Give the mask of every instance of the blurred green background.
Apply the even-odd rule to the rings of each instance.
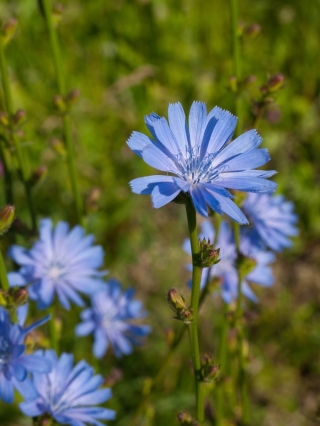
[[[128,182],[133,178],[153,174],[153,170],[131,152],[125,143],[133,130],[146,131],[143,116],[153,111],[166,117],[168,103],[180,101],[187,112],[193,100],[205,101],[209,110],[216,105],[235,112],[235,96],[230,87],[230,78],[233,73],[231,49],[230,4],[221,0],[133,0],[103,1],[68,0],[60,3],[64,6],[59,29],[67,87],[80,89],[81,97],[72,112],[73,137],[82,196],[86,202],[86,228],[106,250],[105,263],[111,274],[121,280],[126,288],[132,285],[146,305],[153,330],[145,345],[130,356],[118,361],[109,353],[100,366],[106,376],[114,366],[122,370],[124,378],[112,387],[114,396],[109,405],[118,411],[116,425],[174,425],[176,412],[193,406],[193,380],[189,364],[189,351],[187,339],[180,347],[160,386],[141,408],[139,416],[135,414],[147,384],[146,379],[155,375],[159,360],[168,352],[167,329],[179,330],[165,301],[166,290],[174,286],[187,293],[185,286],[188,276],[184,266],[189,260],[180,247],[188,231],[183,207],[171,204],[159,210],[152,209],[150,198],[131,194]],[[250,347],[249,378],[252,426],[302,426],[320,423],[320,243],[320,120],[320,60],[319,49],[320,1],[315,2],[260,0],[255,2],[244,0],[239,3],[243,81],[252,76],[241,92],[244,129],[252,128],[254,121],[254,104],[261,99],[260,87],[275,73],[285,75],[285,84],[267,107],[257,125],[272,158],[267,168],[277,170],[276,180],[281,193],[294,202],[299,218],[300,237],[295,240],[293,248],[280,256],[275,266],[276,284],[269,290],[255,288],[260,300],[258,305],[246,305],[252,314],[247,324]],[[15,16],[19,22],[18,32],[6,49],[15,109],[22,108],[28,113],[21,145],[33,171],[44,164],[49,171],[34,189],[38,216],[76,223],[65,159],[53,149],[52,138],[62,138],[61,121],[54,108],[52,100],[57,90],[47,30],[36,0],[1,0],[0,17],[3,22]],[[219,299],[209,298],[203,310],[202,344],[205,350],[217,352],[217,336],[222,319],[222,307]],[[62,335],[62,345],[79,359],[84,356],[91,361],[91,342],[84,340],[76,341],[71,325]],[[21,417],[18,411],[1,403],[0,425],[29,425],[31,420]],[[19,219],[28,223],[28,212],[22,184],[15,180],[15,204]],[[77,324],[79,309],[61,313],[62,320]],[[214,389],[208,387],[208,412],[214,413]],[[248,36],[250,25],[258,23],[262,31],[255,37]],[[12,236],[10,232],[3,242],[8,245]],[[1,190],[1,206],[6,201]],[[29,244],[21,236],[19,242]]]

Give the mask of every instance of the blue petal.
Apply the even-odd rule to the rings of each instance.
[[[243,170],[252,169],[262,166],[270,160],[270,156],[267,149],[256,149],[246,153],[238,155],[239,156],[234,157],[230,160],[226,160],[225,164],[225,168],[224,170],[228,172],[239,171]]]
[[[221,173],[218,178],[214,181],[214,185],[232,189],[249,192],[269,193],[275,191],[277,184],[271,181],[269,181],[263,178],[249,176],[246,171],[243,172],[239,172]]]
[[[20,382],[21,381],[14,380],[14,385],[20,394],[28,401],[35,400],[33,399],[37,398],[38,394],[36,387],[35,387],[33,382],[28,378],[26,378],[26,379]]]
[[[19,404],[19,406],[22,412],[27,416],[32,417],[36,417],[44,413],[45,411],[40,409],[39,405],[36,400],[31,402],[24,402]]]
[[[181,148],[182,152],[186,151],[190,144],[190,137],[185,115],[182,105],[179,102],[174,104],[169,104],[168,113],[169,124],[172,131]]]
[[[52,370],[52,366],[51,362],[44,357],[40,355],[32,354],[28,355],[24,355],[19,358],[19,361],[28,371],[36,373],[48,373]]]
[[[179,143],[176,139],[168,124],[166,119],[164,118],[160,118],[159,120],[155,121],[153,126],[157,139],[167,148],[169,152],[175,156],[179,155],[182,147],[180,149]]]
[[[93,321],[87,321],[77,325],[75,329],[75,334],[78,336],[84,336],[89,334],[93,332],[95,328],[95,322]]]
[[[14,391],[12,382],[7,380],[2,373],[1,371],[0,373],[0,399],[7,403],[12,403],[14,398]]]
[[[190,189],[190,193],[192,201],[195,207],[199,214],[203,216],[208,217],[207,209],[205,200],[203,194],[203,189],[199,186],[195,186]]]
[[[189,127],[191,147],[201,146],[202,141],[204,132],[205,131],[207,114],[206,107],[205,103],[201,102],[194,101],[192,105],[190,110],[189,117]]]
[[[177,186],[175,182],[174,181],[172,182],[166,182],[160,183],[156,186],[152,192],[151,196],[154,208],[159,208],[173,200],[181,191],[181,189]]]
[[[228,215],[237,222],[241,224],[248,224],[248,221],[246,217],[233,201],[229,198],[226,197],[222,195],[221,195],[218,190],[217,192],[213,185],[210,188],[208,184],[206,187],[206,191],[214,198],[218,201],[220,209],[225,213]],[[214,203],[212,207],[213,209],[214,205]]]
[[[9,249],[7,255],[14,261],[20,265],[33,264],[33,261],[25,248],[22,247],[17,245],[12,245]]]
[[[234,132],[237,120],[237,117],[233,116],[230,112],[223,110],[219,107],[215,107],[208,115],[207,120],[207,127],[213,130],[210,135],[207,131],[205,131],[201,150],[201,159],[208,153],[213,153],[217,152],[231,139]]]
[[[237,155],[242,154],[250,150],[257,148],[261,143],[262,139],[255,130],[250,130],[237,138],[221,151],[217,157],[213,160],[212,167],[216,167],[216,166]]]
[[[108,340],[103,330],[98,328],[95,332],[94,335],[94,339],[93,352],[95,356],[95,357],[99,359],[103,357],[107,350],[109,345],[108,344]]]
[[[150,166],[162,171],[166,172],[179,173],[175,163],[155,145],[150,145],[143,150],[142,156],[144,161]]]
[[[151,176],[139,178],[132,180],[130,183],[131,188],[134,193],[141,194],[151,194],[153,190],[159,183],[168,182],[173,182],[173,176],[155,175]]]
[[[127,145],[131,148],[133,152],[142,158],[142,153],[144,149],[152,144],[151,140],[145,135],[139,132],[134,131],[127,142]]]

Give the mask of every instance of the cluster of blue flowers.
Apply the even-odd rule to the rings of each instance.
[[[166,175],[157,175],[135,179],[130,182],[133,192],[140,194],[150,194],[154,207],[158,208],[172,201],[181,193],[191,197],[192,203],[199,214],[208,218],[208,208],[217,213],[226,215],[242,225],[251,224],[241,228],[240,245],[241,254],[253,260],[254,265],[244,278],[241,287],[243,294],[253,301],[257,300],[249,285],[250,282],[269,287],[274,281],[270,265],[276,256],[269,249],[278,252],[291,245],[290,237],[297,235],[298,231],[296,227],[297,217],[293,211],[293,204],[284,200],[282,196],[269,194],[275,191],[277,184],[266,179],[277,173],[275,171],[253,170],[267,163],[270,158],[267,150],[258,148],[262,140],[255,130],[248,131],[231,142],[237,120],[232,114],[217,107],[207,114],[205,103],[194,102],[190,110],[188,123],[183,109],[180,103],[169,105],[168,114],[169,124],[165,118],[153,113],[145,117],[145,122],[153,138],[135,131],[127,142],[130,148],[148,164],[166,173]],[[229,304],[237,297],[238,285],[238,274],[236,264],[237,252],[234,234],[227,221],[223,219],[215,246],[220,248],[220,262],[212,267],[203,269],[202,286],[214,279],[219,279],[222,298]],[[202,223],[202,237],[214,241],[216,232],[209,220]],[[236,197],[229,190],[243,191],[249,193],[242,205],[244,212],[231,200]],[[186,241],[183,248],[191,254],[190,241]]]
[[[50,219],[43,219],[40,225],[40,237],[30,250],[14,245],[9,250],[9,256],[21,268],[16,272],[8,273],[9,282],[12,287],[27,286],[30,300],[36,301],[39,309],[46,308],[54,304],[55,296],[65,309],[70,309],[70,301],[79,306],[85,306],[79,292],[90,296],[92,307],[84,309],[81,315],[83,322],[76,327],[76,335],[94,334],[93,354],[100,359],[110,346],[117,357],[130,354],[133,350],[133,345],[141,343],[141,339],[150,332],[150,327],[136,322],[146,315],[140,301],[133,299],[135,293],[131,288],[123,292],[119,283],[112,279],[104,280],[105,271],[98,270],[103,264],[103,251],[101,247],[93,244],[95,238],[91,235],[85,236],[83,228],[77,226],[70,230],[67,223],[59,222],[54,229]],[[15,387],[26,400],[19,405],[24,414],[32,417],[45,416],[53,417],[57,422],[74,426],[84,426],[88,424],[103,426],[99,420],[114,419],[115,411],[95,406],[108,400],[112,394],[109,388],[99,388],[103,382],[103,377],[94,374],[93,369],[83,360],[73,367],[73,355],[64,353],[59,358],[53,350],[38,351],[33,354],[25,354],[24,339],[31,330],[49,320],[49,316],[24,329],[23,325],[26,317],[26,305],[17,309],[18,323],[13,323],[7,310],[0,308],[0,399],[11,404],[13,400]]]

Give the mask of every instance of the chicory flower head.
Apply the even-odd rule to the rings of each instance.
[[[120,357],[132,353],[133,349],[133,344],[139,344],[142,337],[146,336],[150,331],[150,327],[145,325],[139,325],[135,321],[145,317],[146,313],[142,311],[142,303],[138,300],[133,300],[134,293],[134,289],[129,289],[124,292],[122,291],[119,283],[115,280],[111,279],[106,284],[104,291],[98,292],[91,297],[91,303],[92,307],[84,310],[81,314],[81,319],[84,321],[76,327],[76,335],[83,336],[94,332],[94,338],[93,353],[97,358],[101,358],[106,352],[110,344],[116,357]]]
[[[270,159],[267,149],[257,149],[263,139],[252,129],[230,142],[235,129],[237,118],[227,111],[215,107],[208,115],[204,102],[193,102],[190,111],[188,125],[181,103],[170,104],[168,109],[169,125],[165,118],[153,113],[145,117],[145,122],[154,139],[135,131],[126,144],[149,165],[167,173],[166,175],[158,175],[134,179],[130,184],[133,192],[140,194],[151,194],[154,208],[159,208],[173,200],[181,191],[189,194],[196,209],[202,216],[207,216],[207,206],[220,214],[225,213],[238,222],[242,224],[248,223],[247,218],[231,199],[234,198],[227,189],[231,189],[249,192],[267,193],[275,191],[276,183],[266,180],[276,172],[272,171],[253,170],[267,163]]]
[[[38,392],[38,396],[31,401],[21,403],[19,406],[24,414],[31,417],[36,417],[45,414],[52,416],[58,424],[68,424],[74,426],[85,426],[88,424],[98,426],[105,426],[98,419],[108,420],[116,418],[113,410],[95,406],[106,401],[111,398],[111,390],[107,388],[98,389],[104,381],[102,376],[98,375],[94,375],[94,369],[84,361],[81,361],[73,367],[73,355],[64,353],[58,358],[56,354],[53,350],[37,351],[39,357],[52,363],[53,367],[51,372],[45,375],[33,374],[33,382]]]
[[[220,282],[220,289],[222,298],[226,303],[230,303],[238,297],[238,272],[235,264],[237,256],[236,248],[233,231],[227,222],[222,221],[219,232],[216,247],[220,249],[220,262],[209,268],[204,268],[202,272],[201,285],[203,289],[207,282],[216,279]],[[244,278],[241,285],[242,293],[248,298],[253,301],[257,301],[257,298],[250,287],[249,282],[267,287],[272,285],[274,280],[269,264],[274,261],[274,256],[272,253],[260,250],[250,244],[250,240],[245,238],[240,238],[240,250],[242,254],[254,260],[255,264],[248,274]],[[202,223],[202,231],[200,235],[200,239],[205,238],[214,241],[215,231],[210,221],[207,220]],[[190,244],[190,240],[185,240],[184,245],[185,252],[191,253]]]
[[[90,235],[85,236],[82,227],[76,226],[69,231],[69,224],[59,221],[54,230],[50,219],[43,219],[40,225],[40,238],[29,251],[23,247],[14,245],[10,247],[8,255],[18,264],[22,266],[18,272],[8,274],[10,285],[28,285],[30,300],[38,300],[39,308],[45,308],[51,305],[56,293],[60,302],[66,309],[70,309],[70,300],[82,307],[83,303],[78,291],[90,295],[104,286],[100,277],[106,273],[97,270],[103,265],[103,251],[101,246],[93,246],[94,237]]]
[[[298,218],[294,211],[294,206],[292,202],[285,201],[284,197],[280,195],[258,194],[248,194],[242,206],[246,213],[250,219],[251,226],[243,228],[242,233],[251,240],[252,244],[262,247],[268,247],[278,252],[291,246],[293,242],[288,238],[298,235],[298,230],[296,224]]]
[[[36,354],[25,354],[25,349],[24,340],[27,334],[35,328],[48,320],[48,316],[28,327],[24,328],[22,323],[12,323],[6,310],[0,307],[0,399],[8,403],[12,403],[14,398],[14,387],[27,399],[32,399],[37,396],[37,392],[27,373],[40,373],[38,374],[48,373],[51,369],[51,364],[49,360],[44,359],[40,356]]]

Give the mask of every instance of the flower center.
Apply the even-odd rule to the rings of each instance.
[[[58,280],[64,275],[65,271],[64,265],[63,265],[59,263],[53,263],[48,267],[47,272],[47,274],[52,281],[56,281]]]
[[[216,179],[219,175],[220,170],[216,168],[212,168],[212,160],[216,157],[216,153],[207,154],[201,159],[200,152],[200,146],[196,146],[194,147],[186,147],[186,155],[183,156],[181,153],[176,156],[176,164],[179,170],[178,176],[194,185],[200,182],[204,183],[208,183]]]

